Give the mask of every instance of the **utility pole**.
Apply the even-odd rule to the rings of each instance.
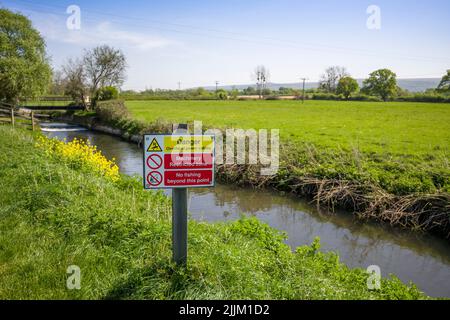
[[[305,99],[305,81],[309,79],[305,78],[300,78],[303,82],[303,88],[302,99],[302,103],[304,103]]]
[[[178,90],[181,90],[181,82],[180,81],[176,84],[178,84]]]
[[[215,81],[215,91],[216,99],[219,99],[218,94],[218,89],[219,81]]]

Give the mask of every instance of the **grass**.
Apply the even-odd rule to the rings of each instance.
[[[0,299],[243,299],[426,299],[414,286],[406,286],[396,278],[382,279],[381,290],[367,290],[367,273],[360,269],[350,269],[340,263],[337,255],[320,253],[318,240],[310,246],[299,247],[294,253],[282,241],[283,235],[255,219],[244,218],[236,222],[212,224],[189,221],[189,262],[187,268],[178,268],[171,263],[171,239],[170,200],[161,193],[143,191],[140,182],[123,176],[116,180],[92,170],[92,163],[85,165],[71,152],[69,157],[62,157],[54,152],[49,153],[37,146],[37,136],[24,130],[0,126],[0,286]],[[75,264],[81,268],[81,290],[66,289],[67,267]]]
[[[450,188],[450,169],[449,165],[450,131],[448,127],[450,120],[450,104],[398,102],[385,102],[308,101],[304,104],[299,101],[127,101],[126,105],[136,119],[152,123],[160,119],[175,122],[190,122],[200,119],[205,127],[230,128],[279,129],[284,149],[281,166],[297,177],[312,177],[320,179],[335,179],[361,182],[378,186],[391,193],[398,195],[406,195],[414,193],[425,193],[448,192]]]
[[[401,154],[427,154],[442,150],[448,152],[450,144],[450,132],[447,127],[450,122],[450,104],[395,102],[380,103],[376,102],[309,101],[304,104],[299,101],[127,101],[126,105],[136,118],[152,122],[160,118],[178,122],[200,120],[206,125],[221,127],[252,128],[256,129],[267,128],[278,128],[283,139],[311,143],[321,147],[328,147],[347,150],[351,150],[356,147],[363,152],[369,152]]]

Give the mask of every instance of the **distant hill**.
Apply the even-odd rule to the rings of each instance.
[[[398,85],[402,88],[412,92],[417,92],[424,91],[431,88],[437,88],[441,80],[440,78],[424,78],[422,79],[398,79]]]
[[[413,79],[397,79],[398,85],[403,89],[413,92],[419,92],[424,91],[431,88],[436,88],[440,82],[440,78],[415,78]],[[281,87],[292,88],[301,88],[301,83],[271,83],[267,86],[273,90],[277,90]],[[234,88],[241,90],[251,86],[255,87],[255,84],[248,84],[244,85],[234,85],[220,86],[221,89],[230,90]],[[304,85],[306,89],[317,88],[318,86],[318,82],[308,82]],[[203,87],[208,90],[215,90],[214,86]],[[363,79],[357,79],[358,83],[362,86]]]

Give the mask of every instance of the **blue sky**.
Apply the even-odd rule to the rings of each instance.
[[[355,78],[364,78],[373,70],[386,67],[393,69],[402,78],[439,77],[450,67],[450,6],[449,0],[409,1],[365,0],[319,1],[285,0],[169,1],[94,1],[0,0],[0,6],[19,11],[27,15],[45,38],[53,65],[57,68],[70,57],[80,56],[84,49],[100,44],[108,44],[123,50],[127,56],[129,69],[124,89],[175,88],[180,80],[182,87],[211,86],[217,80],[223,85],[252,83],[251,73],[256,65],[263,64],[270,70],[272,82],[297,82],[300,77],[306,77],[313,81],[317,80],[326,67],[332,65],[343,65]],[[65,8],[73,4],[81,8],[81,30],[68,30],[66,26],[68,15]],[[369,16],[366,11],[370,5],[379,6],[381,14],[381,28],[377,30],[367,29],[366,22]]]

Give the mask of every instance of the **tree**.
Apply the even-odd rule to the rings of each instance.
[[[228,94],[226,90],[222,89],[218,89],[216,92],[216,95],[217,99],[221,100],[225,100],[228,99]]]
[[[86,76],[83,65],[81,60],[77,59],[76,60],[70,59],[66,63],[62,68],[65,79],[65,94],[71,96],[73,100],[77,103],[85,104],[87,99],[86,98],[88,94],[88,88]]]
[[[363,90],[365,93],[379,96],[385,101],[392,96],[396,94],[397,88],[396,74],[388,69],[380,69],[375,71],[370,74],[368,79],[364,80],[363,85]]]
[[[93,103],[96,103],[98,101],[114,100],[118,99],[119,95],[119,94],[118,90],[114,87],[110,86],[106,86],[108,87],[103,87],[98,90],[97,91],[95,96],[93,100]]]
[[[112,86],[120,87],[124,82],[126,75],[126,59],[124,54],[120,51],[106,45],[102,45],[94,48],[94,49],[86,51],[83,60],[84,70],[89,83],[91,96],[95,96],[96,91],[101,87]]]
[[[443,92],[450,92],[450,68],[445,75],[442,78],[438,86],[437,90]]]
[[[337,88],[336,90],[337,94],[341,94],[348,100],[351,95],[359,90],[359,86],[357,81],[353,78],[348,76],[340,79],[338,83]]]
[[[239,90],[234,87],[233,87],[231,91],[229,93],[231,99],[236,100],[239,95]]]
[[[43,94],[49,86],[51,77],[51,70],[46,53],[46,46],[44,41],[39,32],[33,28],[29,19],[20,14],[12,12],[6,9],[0,9],[0,101],[16,104],[21,100],[36,97]]]
[[[262,91],[262,96],[268,96],[272,94],[272,90],[269,88],[264,88]]]
[[[255,68],[255,69],[252,76],[255,81],[256,81],[257,89],[258,94],[260,99],[262,98],[263,94],[263,90],[266,89],[267,84],[269,80],[270,75],[269,71],[265,66],[261,65],[260,65]]]
[[[326,69],[319,82],[319,89],[331,93],[335,93],[337,88],[338,83],[340,79],[349,76],[348,72],[347,72],[345,67],[335,66],[333,66]]]
[[[254,87],[249,86],[248,88],[247,86],[247,88],[243,90],[243,94],[246,95],[255,95],[257,92]]]
[[[207,90],[202,87],[199,87],[195,89],[193,93],[196,96],[201,97],[205,97],[210,95],[210,94]]]
[[[65,82],[64,74],[61,70],[57,70],[52,72],[52,78],[51,83],[48,90],[48,93],[54,95],[64,95],[66,83]]]

